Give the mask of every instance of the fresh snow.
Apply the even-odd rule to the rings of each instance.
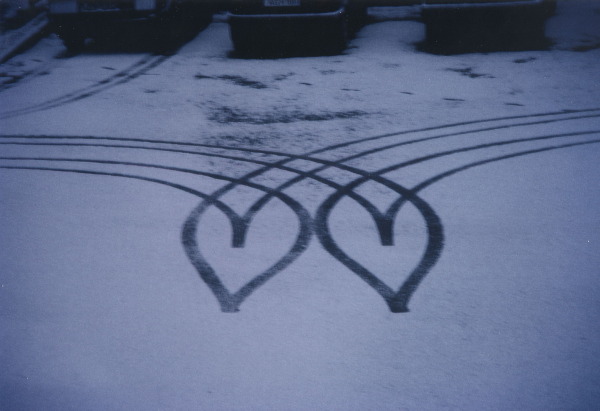
[[[78,56],[69,56],[53,34],[0,67],[0,410],[595,410],[600,402],[600,280],[600,166],[600,2],[564,0],[547,25],[549,49],[437,55],[419,49],[425,31],[415,6],[370,8],[370,24],[363,28],[342,55],[257,59],[235,58],[223,14],[172,56],[153,55],[141,50],[108,50],[92,45]],[[408,313],[392,313],[379,293],[350,269],[360,264],[396,292],[433,242],[438,252],[408,304]],[[243,247],[232,248],[231,223],[218,207],[198,208],[203,196],[223,190],[218,199],[224,207],[241,216],[266,193],[293,179],[300,171],[310,175],[275,195],[252,219]],[[274,276],[246,296],[235,313],[225,313],[197,270],[209,264],[232,294],[275,264]],[[393,246],[383,247],[373,218],[354,198],[364,199],[383,212],[400,197],[402,188],[413,188],[426,205],[405,203],[394,220]],[[359,178],[368,179],[332,204],[335,190]],[[434,235],[436,222],[423,218],[427,206],[439,219],[444,241]],[[335,259],[323,244],[328,232],[333,243]],[[249,174],[277,161],[280,168]],[[226,185],[251,174],[241,185]]]

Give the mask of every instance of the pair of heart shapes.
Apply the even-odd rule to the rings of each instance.
[[[317,236],[321,244],[326,251],[360,278],[382,297],[391,312],[398,313],[408,312],[408,302],[422,281],[438,260],[443,246],[443,229],[440,219],[432,208],[423,200],[414,194],[406,192],[402,201],[411,203],[420,213],[425,223],[427,239],[424,252],[418,262],[397,290],[392,289],[373,272],[347,254],[335,241],[330,231],[328,222],[331,212],[345,193],[341,192],[330,197],[319,206],[314,219],[303,206],[293,199],[283,195],[279,197],[298,217],[299,227],[295,241],[287,252],[266,270],[254,277],[235,292],[230,291],[200,250],[198,239],[198,229],[202,216],[216,203],[206,198],[188,217],[182,229],[182,243],[190,261],[216,298],[223,312],[237,312],[242,303],[256,290],[295,261],[308,246],[313,234]],[[233,247],[241,247],[253,216],[240,217],[228,215],[233,231]],[[392,245],[391,237],[395,214],[382,218],[375,218],[383,242]]]

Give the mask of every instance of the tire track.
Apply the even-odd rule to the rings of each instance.
[[[388,172],[442,157],[469,151],[484,150],[506,145],[588,135],[600,132],[595,130],[498,141],[453,149],[419,157],[371,172],[344,164],[348,161],[404,145],[471,134],[475,136],[491,131],[599,117],[598,109],[547,113],[482,120],[411,130],[366,138],[326,147],[303,154],[294,154],[277,151],[193,143],[111,137],[73,136],[0,136],[4,139],[79,140],[134,142],[139,145],[128,144],[7,142],[1,144],[61,146],[152,150],[214,157],[250,163],[260,167],[238,178],[223,177],[228,183],[208,196],[203,196],[200,204],[188,217],[182,230],[182,242],[190,260],[204,281],[216,296],[223,312],[237,311],[240,305],[252,292],[290,264],[302,253],[310,241],[311,229],[315,230],[323,247],[334,257],[371,286],[386,302],[392,312],[408,312],[408,302],[420,283],[437,261],[443,249],[444,235],[441,221],[431,206],[417,195],[421,189],[447,176],[492,161],[483,160],[445,172],[433,181],[408,189],[385,177]],[[219,199],[240,185],[252,186],[252,179],[276,168],[297,174],[273,189],[261,190],[266,194],[250,206],[242,216],[230,211],[228,217],[233,229],[233,246],[242,247],[253,218],[271,199],[283,195],[283,191],[300,181],[310,178],[337,190],[320,204],[314,220],[303,207],[304,222],[310,227],[303,235],[303,244],[292,250],[276,264],[250,281],[235,294],[225,289],[218,276],[202,256],[196,234],[203,215],[213,204],[222,211],[228,207]],[[328,229],[328,217],[342,197],[351,197],[370,214],[377,225],[383,245],[393,245],[393,222],[403,204],[410,203],[420,212],[427,228],[427,244],[420,262],[401,285],[398,291],[394,291],[377,277],[340,250]],[[425,131],[449,129],[466,125],[477,128],[442,133],[432,136],[381,145],[332,160],[317,158],[313,155],[386,138],[396,138]],[[374,181],[394,191],[400,197],[383,213],[364,197],[352,191],[366,181]],[[186,150],[175,148],[142,146],[138,144],[161,144],[239,152],[243,154],[259,154],[279,157],[277,161],[256,160],[243,156]],[[329,167],[353,173],[359,177],[351,183],[343,186],[316,174]],[[502,159],[521,155],[584,144],[580,142],[529,150],[520,154],[503,155]],[[296,160],[312,161],[316,167],[306,172],[285,165]],[[61,158],[55,161],[72,161],[114,163],[101,160]],[[117,162],[125,165],[163,168],[167,167],[147,164]],[[493,121],[513,121],[513,123],[480,127]],[[49,158],[20,158],[20,160],[52,160]],[[521,119],[531,119],[532,121],[514,122]],[[168,167],[179,172],[184,169]]]
[[[0,113],[0,119],[5,119],[47,110],[85,99],[117,86],[127,83],[142,75],[166,61],[170,56],[151,56],[146,56],[135,62],[128,67],[112,75],[89,86],[81,88],[58,97],[47,100],[27,107],[11,110],[6,112]]]
[[[189,225],[190,218],[184,225],[182,233],[182,243],[191,262],[215,296],[220,305],[223,312],[234,312],[239,311],[239,305],[259,287],[288,266],[298,258],[308,246],[312,233],[312,219],[307,210],[297,201],[283,193],[272,193],[296,214],[299,224],[298,234],[290,250],[275,263],[265,271],[254,277],[237,291],[232,293],[225,286],[214,270],[199,251],[199,247],[196,241],[195,228]],[[131,179],[159,184],[180,190],[203,199],[202,205],[209,206],[216,206],[231,220],[235,221],[235,212],[231,209],[211,196],[183,185],[160,179],[137,175],[93,170],[50,167],[16,166],[0,165],[0,169],[61,172],[89,175],[107,176]],[[0,160],[10,160],[74,162],[106,164],[156,168],[193,174],[225,181],[235,181],[235,179],[217,174],[188,169],[158,166],[153,164],[106,161],[83,159],[29,158],[5,157]],[[263,191],[272,192],[270,188],[253,183],[240,181],[239,184]],[[202,212],[199,207],[194,212]]]
[[[581,116],[573,116],[556,119],[552,118],[540,121],[515,123],[493,127],[486,127],[451,133],[445,133],[426,138],[410,140],[380,147],[342,158],[335,162],[318,159],[305,155],[296,155],[270,150],[262,150],[192,143],[177,143],[161,140],[144,140],[98,137],[63,137],[39,136],[35,138],[54,139],[82,139],[163,143],[167,144],[233,150],[248,153],[259,153],[279,156],[285,159],[275,163],[262,162],[258,161],[253,163],[264,167],[251,172],[245,177],[249,180],[272,169],[279,169],[299,174],[294,178],[277,187],[281,191],[307,178],[323,183],[335,189],[340,188],[329,180],[318,177],[317,173],[328,168],[336,168],[364,176],[365,171],[342,165],[341,163],[358,158],[362,156],[400,146],[438,139],[493,130],[530,125],[547,124],[551,122],[572,120],[599,116],[596,114],[588,114]],[[393,245],[393,219],[390,215],[390,211],[382,213],[369,201],[353,192],[348,195],[360,204],[373,218],[380,234],[382,245]],[[266,193],[263,198],[253,204],[243,218],[244,223],[235,226],[233,243],[234,247],[243,247],[245,235],[254,215],[269,201],[271,195]],[[253,162],[246,158],[172,149],[121,145],[69,143],[59,143],[62,145],[116,148],[130,148],[165,151],[199,155],[205,155],[230,159],[240,161]],[[308,172],[304,172],[284,166],[289,162],[298,159],[312,161],[320,166]],[[542,113],[529,116],[534,118],[558,114],[554,113],[546,114]],[[479,124],[488,121],[497,121],[498,119],[473,121],[469,123]],[[223,194],[236,186],[234,185],[224,189]],[[352,142],[356,144],[372,138]],[[19,143],[37,145],[44,143]],[[582,110],[582,112],[589,112],[594,110]],[[316,151],[323,152],[326,150],[322,149]],[[455,127],[454,124],[445,127]],[[430,158],[435,158],[441,155],[437,155]]]
[[[295,211],[301,222],[297,241],[287,254],[282,257],[278,262],[262,273],[258,275],[236,292],[232,293],[226,288],[218,276],[202,254],[197,239],[197,230],[201,217],[208,208],[214,205],[227,215],[234,229],[234,233],[243,230],[245,236],[250,220],[258,210],[250,209],[252,215],[239,218],[236,213],[218,200],[222,195],[233,187],[241,184],[245,186],[256,187],[246,176],[239,179],[235,179],[213,174],[186,169],[139,163],[123,162],[101,160],[42,157],[2,157],[0,160],[43,161],[63,161],[147,167],[192,173],[230,181],[229,185],[215,192],[210,196],[195,194],[203,199],[199,206],[188,216],[182,230],[182,243],[189,258],[201,277],[211,290],[217,299],[223,312],[238,312],[240,304],[259,287],[298,258],[307,247],[312,235],[312,217],[304,208],[300,209],[300,204],[291,203],[291,198],[287,196],[281,198],[283,194],[281,190],[274,189],[262,190],[269,194],[269,199],[273,197],[279,198]],[[125,175],[118,173],[104,173],[87,170],[70,171],[92,174],[99,174],[133,178],[166,184],[160,180],[137,176]],[[33,169],[51,171],[67,171],[67,169],[61,169],[45,167],[5,166],[0,165],[0,168]],[[414,199],[410,201],[418,202],[418,207],[425,208],[425,213],[436,218],[434,211],[421,201]],[[340,187],[336,183],[314,176],[318,180],[334,187]],[[60,145],[82,146],[79,144],[71,144],[67,143]],[[46,143],[39,143],[36,145],[53,145]],[[187,150],[186,154],[198,154]],[[135,145],[124,148],[139,148]],[[30,145],[37,143],[16,143]],[[181,189],[181,185],[171,186]],[[401,192],[407,191],[398,186]],[[97,148],[100,145],[88,145]]]
[[[369,173],[354,169],[357,174],[364,174],[362,181],[376,181],[397,192],[404,201],[412,203],[421,214],[425,222],[428,237],[426,248],[420,262],[403,283],[398,291],[394,291],[368,270],[346,255],[337,245],[329,232],[327,221],[329,214],[339,199],[349,194],[351,190],[337,190],[337,196],[331,196],[319,207],[314,223],[314,228],[322,245],[328,252],[361,278],[383,297],[391,311],[396,313],[408,311],[408,302],[422,281],[436,263],[442,252],[444,241],[444,234],[442,222],[431,206],[414,192],[382,177],[383,173]],[[186,234],[195,237],[197,227],[203,212],[210,206],[202,203],[196,211],[186,220],[186,227],[192,226],[189,232],[185,232],[182,236],[185,240]],[[230,188],[224,187],[213,194],[217,198],[227,192]],[[551,138],[566,137],[572,134],[547,136],[546,139]],[[533,141],[540,140],[540,137],[511,142]],[[335,164],[330,165],[349,170],[354,168]],[[480,146],[476,149],[489,148],[493,145]],[[311,161],[323,162],[312,157]],[[303,159],[307,156],[296,156]],[[250,177],[254,172],[245,177]],[[280,185],[277,190],[282,190]],[[452,153],[444,153],[445,156]]]
[[[394,170],[441,157],[469,151],[487,149],[501,145],[514,144],[532,141],[543,141],[549,139],[600,134],[600,129],[588,132],[570,133],[538,137],[527,139],[520,139],[467,147],[461,149],[442,152],[378,170],[370,175],[355,180],[329,196],[318,208],[315,219],[315,232],[323,247],[335,258],[373,288],[386,302],[392,312],[409,312],[408,304],[413,294],[440,257],[443,244],[443,229],[440,222],[436,221],[434,216],[422,213],[423,211],[430,212],[427,208],[418,208],[426,222],[429,239],[426,249],[419,263],[412,271],[397,291],[394,290],[378,278],[375,274],[344,252],[337,244],[330,231],[328,222],[331,213],[340,200],[359,186]],[[473,162],[446,171],[424,181],[406,192],[387,209],[386,216],[392,224],[401,207],[408,202],[414,203],[412,198],[419,198],[418,193],[427,187],[447,177],[475,167],[517,157],[554,150],[592,144],[600,143],[600,139],[595,140],[555,145],[513,153]]]
[[[339,188],[329,180],[318,177],[318,173],[331,168],[335,168],[361,176],[365,176],[366,171],[341,164],[365,156],[382,152],[393,148],[470,134],[476,135],[486,132],[513,128],[600,117],[600,109],[584,109],[519,116],[503,117],[444,125],[381,135],[330,146],[307,153],[298,155],[272,150],[250,149],[220,145],[124,138],[107,137],[45,136],[30,136],[18,138],[63,139],[122,141],[141,143],[166,144],[180,146],[238,151],[244,153],[254,153],[272,155],[284,158],[277,162],[253,162],[263,167],[250,172],[246,177],[248,181],[274,169],[284,170],[298,174],[295,178],[289,180],[277,188],[282,191],[308,178],[330,186],[335,189]],[[399,137],[425,131],[446,129],[467,125],[478,125],[497,121],[529,119],[535,120],[491,126],[438,134],[432,136],[414,139],[383,145],[340,158],[334,161],[315,158],[314,155],[384,138]],[[389,216],[389,211],[383,214],[371,202],[351,191],[349,196],[360,204],[372,217],[378,229],[382,245],[393,245],[393,220]],[[164,148],[156,148],[122,145],[71,143],[53,143],[53,145],[80,147],[133,148],[219,157],[238,161],[251,162],[248,158]],[[270,194],[266,194],[252,205],[244,217],[246,224],[238,226],[240,231],[235,231],[233,243],[235,247],[243,247],[247,230],[254,215],[269,202]],[[315,163],[317,167],[307,172],[287,167],[286,164],[295,160],[303,160]],[[235,188],[235,184],[223,190],[222,195]],[[24,144],[39,145],[44,143],[20,143]],[[415,164],[422,161],[411,160]],[[0,136],[0,138],[11,138],[8,136]]]
[[[56,65],[56,62],[45,62],[32,69],[22,71],[21,73],[12,75],[10,73],[11,70],[4,70],[0,74],[0,78],[4,78],[0,84],[0,93],[23,84],[33,79],[49,73]],[[18,66],[13,69],[13,71],[17,71]]]

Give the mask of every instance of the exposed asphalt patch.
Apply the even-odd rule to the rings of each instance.
[[[535,61],[537,59],[534,57],[529,57],[527,58],[517,59],[512,62],[519,64]]]
[[[241,76],[233,75],[223,75],[216,78],[228,81],[240,86],[248,87],[256,89],[263,89],[268,88],[268,86],[260,82],[247,79]]]
[[[290,77],[295,75],[296,74],[292,72],[288,72],[290,73],[282,74],[274,76],[274,80],[277,81],[281,81],[286,79]]]
[[[477,73],[473,72],[473,68],[468,67],[470,68],[460,68],[462,69],[454,68],[449,68],[445,70],[455,72],[467,77],[472,78],[493,78],[495,77],[488,74]]]
[[[9,71],[4,71],[0,72],[0,91],[11,87],[14,85],[19,83],[24,80],[38,76],[48,75],[50,72],[46,69],[44,69],[44,66],[25,70],[23,69],[24,65],[22,62],[17,62],[14,64],[10,64],[11,68]]]
[[[584,52],[593,50],[600,49],[600,42],[596,42],[596,43],[585,44],[571,48],[571,51],[580,52]]]
[[[225,135],[226,136],[221,136],[217,139],[214,140],[215,144],[219,144],[221,145],[225,144],[231,146],[248,146],[253,147],[260,146],[264,146],[264,143],[262,139],[258,137],[247,136],[243,136]]]
[[[195,79],[217,79],[224,80],[239,86],[247,87],[255,89],[265,89],[269,87],[264,83],[248,79],[244,77],[235,75],[223,75],[214,77],[205,75],[199,73],[195,75]]]
[[[18,82],[19,81],[25,77],[26,77],[26,73],[14,74],[6,73],[2,72],[1,74],[0,72],[0,86],[11,85]]]
[[[298,110],[267,113],[262,114],[246,112],[228,107],[221,107],[214,110],[209,117],[210,120],[223,124],[232,123],[244,123],[262,125],[266,124],[289,123],[304,121],[324,121],[338,119],[348,119],[366,115],[367,113],[359,110],[343,111],[334,112],[326,111],[315,113],[307,113]]]

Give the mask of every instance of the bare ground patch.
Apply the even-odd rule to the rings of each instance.
[[[214,77],[205,75],[200,73],[194,76],[197,79],[214,79],[223,80],[236,85],[256,89],[265,89],[269,87],[264,83],[246,78],[242,76],[234,75],[223,75]]]
[[[324,121],[338,119],[345,119],[354,118],[366,115],[367,113],[359,110],[339,111],[325,111],[309,113],[298,110],[282,111],[278,111],[263,113],[255,113],[224,106],[212,110],[209,119],[222,124],[235,123],[244,123],[261,125],[268,124],[282,124],[305,121]]]
[[[571,51],[580,52],[584,52],[593,50],[600,49],[600,41],[596,41],[598,42],[590,42],[586,44],[579,45],[571,48]]]
[[[466,68],[449,68],[445,70],[455,72],[467,77],[472,78],[494,78],[494,76],[488,74],[478,73],[477,73],[473,71],[474,69],[470,67]]]

